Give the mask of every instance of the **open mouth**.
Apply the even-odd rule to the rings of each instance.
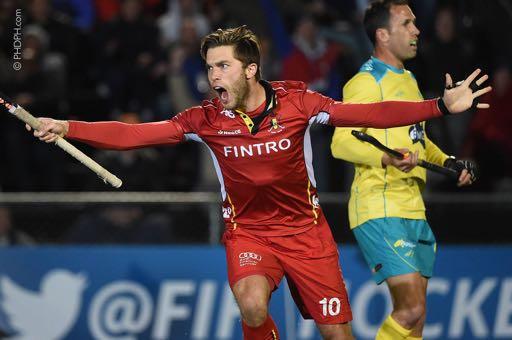
[[[227,102],[229,98],[229,94],[228,94],[227,90],[220,86],[216,86],[213,88],[217,93],[222,102]]]
[[[419,41],[415,40],[411,40],[410,42],[410,46],[415,47],[417,47],[417,42]]]

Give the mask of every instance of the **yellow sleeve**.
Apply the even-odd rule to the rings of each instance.
[[[381,159],[383,153],[374,147],[367,143],[361,142],[351,135],[351,130],[365,131],[367,128],[341,128],[337,127],[332,138],[331,149],[333,157],[357,164],[363,164],[375,167],[382,167]],[[360,72],[353,77],[343,88],[343,101],[349,103],[370,103],[382,101],[382,97],[381,90],[374,77],[369,72]]]
[[[449,156],[445,154],[442,150],[431,141],[425,133],[425,143],[426,148],[425,149],[426,161],[442,166],[444,162]]]

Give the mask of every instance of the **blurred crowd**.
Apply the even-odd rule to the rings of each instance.
[[[230,0],[4,0],[0,4],[0,89],[34,115],[68,119],[95,120],[121,120],[129,123],[168,119],[174,114],[211,96],[202,61],[198,52],[201,37],[214,29],[246,24],[260,36],[262,48],[262,67],[264,78],[302,80],[312,89],[339,100],[343,85],[358,69],[371,52],[369,43],[363,32],[361,21],[367,0],[259,0],[241,2]],[[450,72],[455,79],[463,79],[474,67],[480,67],[490,74],[495,91],[488,99],[492,105],[491,111],[431,122],[429,130],[431,137],[448,153],[477,160],[482,169],[482,181],[473,189],[490,191],[510,187],[512,109],[511,49],[512,5],[506,1],[451,0],[447,1],[411,1],[421,31],[419,55],[407,65],[415,74],[426,97],[438,96],[443,88],[444,72]],[[3,114],[0,118],[2,166],[0,170],[0,187],[2,191],[40,191],[105,190],[105,186],[64,153],[32,140],[18,121]],[[106,167],[124,179],[124,190],[172,191],[216,189],[215,178],[211,178],[210,164],[200,147],[192,143],[173,148],[161,148],[119,152],[97,151],[83,147]],[[343,191],[351,180],[350,168],[330,157],[328,148],[332,129],[319,128],[313,132],[317,176],[321,191]],[[15,27],[22,31],[20,70],[13,69]],[[437,183],[440,189],[448,187],[442,183]]]
[[[263,77],[268,80],[287,79],[305,81],[311,89],[340,100],[342,86],[371,54],[370,44],[364,33],[361,21],[367,0],[7,0],[1,0],[0,5],[0,90],[35,115],[61,119],[100,120],[118,120],[131,123],[168,119],[180,111],[212,96],[199,52],[200,38],[212,30],[246,24],[261,38]],[[486,98],[492,109],[433,121],[428,124],[428,132],[437,145],[450,154],[476,160],[481,168],[480,180],[471,190],[491,192],[512,190],[512,2],[504,0],[411,0],[411,6],[417,17],[417,25],[421,31],[418,56],[406,65],[415,75],[426,99],[442,94],[445,73],[450,72],[454,79],[462,79],[478,66],[490,74],[494,91]],[[98,191],[110,189],[84,167],[60,150],[36,141],[25,130],[22,123],[4,113],[0,118],[0,191]],[[218,190],[218,184],[209,160],[209,153],[192,142],[177,147],[134,150],[123,152],[98,151],[83,145],[79,147],[124,181],[123,191],[165,191]],[[352,178],[351,166],[331,157],[329,146],[333,130],[327,126],[312,130],[316,177],[320,191],[347,191]],[[435,176],[428,189],[450,191],[455,185]],[[15,54],[19,51],[21,69],[14,70]],[[15,45],[17,28],[22,33],[21,46]],[[106,212],[103,217],[113,216],[116,212]]]

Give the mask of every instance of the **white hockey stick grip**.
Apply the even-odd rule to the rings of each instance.
[[[62,149],[97,174],[103,181],[107,182],[116,188],[121,187],[122,181],[117,177],[104,168],[92,159],[62,137],[58,137],[55,143]],[[8,110],[12,113],[19,119],[28,124],[32,128],[39,131],[40,124],[39,120],[33,116],[19,105],[13,110]]]

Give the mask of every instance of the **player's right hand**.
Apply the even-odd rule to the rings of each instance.
[[[58,137],[64,137],[67,133],[69,129],[69,122],[61,120],[56,120],[49,118],[38,118],[40,123],[40,127],[38,130],[34,130],[33,135],[43,141],[47,143],[51,143],[56,141]],[[31,131],[32,129],[27,123],[25,126],[28,131]]]
[[[394,150],[396,150],[407,156],[402,159],[401,160],[390,156],[388,154],[384,153],[381,160],[384,169],[389,165],[393,166],[403,172],[408,173],[417,166],[419,153],[418,151],[411,153],[408,149],[404,148],[398,148]]]

